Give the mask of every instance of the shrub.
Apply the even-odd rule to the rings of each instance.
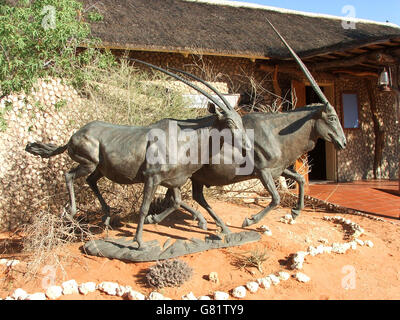
[[[83,20],[84,10],[81,3],[75,0],[38,0],[32,1],[26,0],[16,1],[12,4],[8,1],[0,0],[0,96],[5,96],[12,92],[29,91],[38,78],[53,77],[68,77],[78,87],[87,76],[82,72],[82,66],[89,62],[97,59],[99,68],[114,61],[110,53],[102,53],[93,49],[89,49],[77,54],[77,47],[82,44],[89,46],[98,40],[91,37],[89,24]]]
[[[149,271],[146,276],[146,278],[150,286],[160,289],[166,287],[179,287],[191,278],[193,274],[193,270],[186,262],[176,259],[172,260],[159,261],[155,266],[150,267]]]

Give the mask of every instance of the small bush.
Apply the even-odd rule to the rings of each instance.
[[[193,274],[193,270],[186,262],[176,259],[174,260],[168,260],[159,262],[155,265],[150,268],[148,274],[147,272],[146,278],[150,286],[160,289],[166,287],[179,287],[191,278]]]
[[[262,266],[265,261],[269,258],[269,256],[266,249],[264,248],[258,248],[257,246],[257,248],[249,252],[234,254],[234,265],[240,269],[245,269],[254,267],[257,268],[260,273],[263,273],[263,269]]]
[[[70,258],[66,252],[65,247],[75,242],[84,241],[93,239],[90,225],[84,224],[70,218],[60,216],[48,211],[43,211],[31,217],[31,223],[24,225],[22,232],[24,234],[23,243],[23,252],[29,254],[31,258],[28,265],[30,275],[35,275],[44,264],[49,265],[58,266],[62,269],[62,263]]]

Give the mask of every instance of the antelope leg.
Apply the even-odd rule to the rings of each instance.
[[[103,218],[103,222],[104,222],[107,229],[110,225],[110,208],[105,201],[100,192],[97,185],[97,181],[104,176],[97,170],[91,174],[86,180],[88,184],[98,199],[102,207],[103,214],[104,214]]]
[[[89,174],[95,170],[96,169],[91,166],[81,164],[67,173],[65,175],[66,184],[70,199],[70,215],[72,219],[75,215],[77,211],[76,207],[76,203],[73,183],[75,178],[76,179],[85,176]]]
[[[300,174],[289,169],[284,170],[284,171],[282,175],[286,178],[290,178],[294,180],[298,183],[299,189],[298,196],[298,200],[297,207],[292,209],[291,212],[292,216],[294,220],[299,216],[301,212],[304,208],[304,192],[305,178]]]
[[[159,184],[154,182],[155,178],[153,177],[148,177],[145,182],[144,186],[143,195],[143,201],[140,210],[140,216],[135,236],[134,241],[138,243],[138,249],[142,249],[143,247],[143,241],[142,239],[144,222],[149,210],[151,202],[154,197],[156,190]]]
[[[216,222],[217,226],[221,227],[223,235],[224,234],[228,234],[232,232],[229,229],[225,224],[215,213],[204,198],[203,191],[204,185],[196,182],[192,180],[192,187],[193,199],[201,206],[207,211],[214,220]]]
[[[172,213],[182,207],[182,208],[192,214],[193,218],[199,220],[198,226],[203,230],[207,230],[207,223],[201,213],[197,211],[181,200],[181,196],[179,188],[169,189],[165,197],[166,198],[171,196],[174,202],[170,208],[165,209],[162,213],[155,215],[147,216],[144,223],[160,223]]]
[[[242,227],[250,226],[257,223],[267,214],[272,210],[278,206],[280,202],[280,197],[278,192],[273,178],[271,174],[269,169],[264,169],[260,171],[260,179],[267,191],[271,194],[272,198],[271,203],[257,214],[252,216],[251,218],[246,218],[243,223]]]

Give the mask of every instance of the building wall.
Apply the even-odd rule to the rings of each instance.
[[[336,101],[341,119],[343,119],[341,103],[343,91],[357,92],[359,100],[359,117],[360,125],[359,129],[345,129],[345,133],[349,144],[345,150],[338,152],[338,181],[350,181],[374,178],[373,170],[375,146],[375,137],[369,98],[368,89],[364,81],[359,78],[348,78],[336,80]],[[378,110],[379,117],[382,121],[386,135],[383,153],[381,172],[381,179],[397,179],[399,167],[399,135],[397,109],[395,97],[390,93],[376,91],[376,106]]]
[[[147,52],[138,52],[134,51],[129,53],[130,57],[139,59],[160,66],[164,67],[168,66],[188,71],[209,82],[225,82],[230,91],[223,93],[242,94],[242,103],[246,103],[246,96],[256,92],[258,95],[267,98],[260,103],[265,104],[272,103],[271,95],[265,93],[268,91],[272,92],[273,90],[271,75],[259,70],[258,65],[249,59],[243,58],[218,57],[214,56],[190,55],[185,57],[183,54]],[[112,51],[118,55],[123,55],[123,51]]]

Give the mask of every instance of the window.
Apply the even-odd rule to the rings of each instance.
[[[358,95],[355,93],[343,93],[342,97],[343,119],[343,123],[344,129],[355,129],[359,128],[359,114]]]

